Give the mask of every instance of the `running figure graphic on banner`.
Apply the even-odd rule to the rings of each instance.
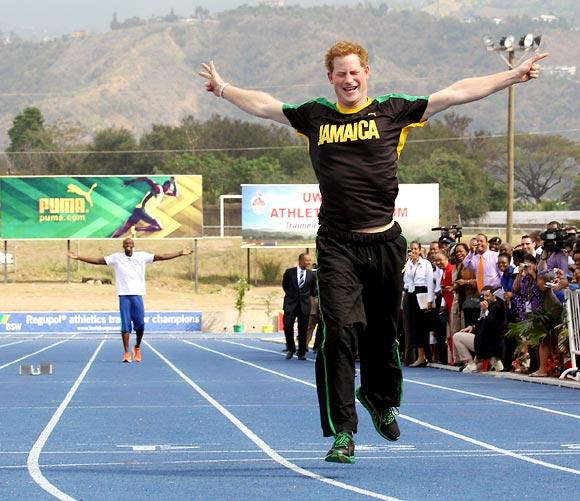
[[[178,191],[174,176],[162,184],[160,184],[147,177],[139,177],[123,181],[125,186],[141,182],[149,184],[149,190],[136,206],[131,215],[127,220],[122,227],[118,228],[111,236],[117,238],[122,236],[129,231],[131,231],[131,236],[135,237],[137,232],[153,232],[162,230],[163,226],[161,222],[153,216],[151,212],[159,206],[165,195],[174,197],[178,196]],[[137,226],[142,221],[148,224],[144,226]]]

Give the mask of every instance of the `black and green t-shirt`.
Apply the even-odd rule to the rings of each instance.
[[[322,197],[322,203],[319,215],[320,224],[343,230],[353,230],[382,225],[391,222],[398,190],[397,171],[397,162],[406,138],[408,128],[419,124],[427,105],[428,97],[419,97],[396,94],[391,94],[368,100],[367,105],[360,109],[346,111],[322,97],[299,105],[284,104],[283,111],[293,127],[308,138],[310,156],[319,184]]]

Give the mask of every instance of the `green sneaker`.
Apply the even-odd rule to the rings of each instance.
[[[328,452],[325,458],[325,461],[329,462],[353,464],[356,460],[354,455],[355,447],[352,432],[339,432],[335,435],[335,439],[332,447]]]
[[[372,403],[362,392],[360,387],[355,390],[356,397],[369,413],[372,419],[373,424],[377,432],[384,438],[390,441],[395,441],[399,439],[400,435],[400,431],[395,417],[398,413],[398,409],[394,407],[389,407],[379,411]]]

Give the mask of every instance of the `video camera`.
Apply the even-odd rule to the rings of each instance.
[[[550,224],[546,230],[540,234],[540,237],[543,241],[543,248],[548,251],[562,250],[565,242],[568,237],[568,235],[566,231],[560,223],[554,225]]]
[[[437,227],[431,228],[432,231],[440,231],[439,243],[440,242],[451,244],[459,243],[462,235],[462,227],[454,224],[449,226]]]

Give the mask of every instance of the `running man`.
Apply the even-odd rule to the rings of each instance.
[[[461,80],[429,96],[417,97],[393,93],[370,99],[367,85],[371,74],[367,49],[356,43],[342,40],[329,49],[325,58],[328,79],[337,97],[336,104],[322,97],[300,104],[286,104],[263,92],[243,89],[223,80],[212,61],[202,65],[199,75],[205,79],[206,90],[228,101],[249,114],[293,127],[308,139],[310,155],[322,195],[317,242],[318,280],[323,340],[316,359],[316,377],[323,436],[334,437],[334,443],[324,459],[331,462],[355,463],[353,434],[357,432],[358,419],[355,407],[355,355],[359,349],[361,386],[356,391],[356,397],[370,414],[377,432],[386,440],[398,440],[400,433],[395,416],[401,400],[402,376],[396,339],[402,288],[402,271],[406,250],[406,241],[401,235],[401,228],[393,219],[395,200],[398,194],[397,163],[409,127],[423,124],[428,118],[452,106],[478,100],[515,84],[538,78],[540,68],[538,62],[548,54],[537,54],[510,70],[486,76]]]
[[[114,239],[122,236],[130,230],[133,237],[138,232],[152,232],[159,231],[163,229],[162,223],[151,215],[151,211],[159,206],[165,195],[174,197],[178,196],[177,185],[175,181],[175,177],[172,177],[161,185],[147,177],[140,177],[122,181],[125,186],[141,182],[149,184],[149,190],[137,205],[130,216],[122,227],[118,228],[112,235]],[[146,226],[136,226],[141,220],[149,224]]]
[[[170,260],[182,256],[186,256],[192,253],[191,249],[185,248],[175,253],[163,254],[153,254],[146,252],[134,251],[134,242],[132,238],[123,239],[123,251],[103,257],[83,257],[69,250],[68,256],[72,259],[95,265],[108,265],[114,269],[116,287],[116,291],[119,298],[122,338],[124,350],[123,362],[131,363],[133,358],[136,363],[142,360],[140,347],[144,332],[144,304],[143,297],[146,293],[145,274],[146,265],[156,261]],[[136,332],[136,342],[134,348],[133,357],[129,348],[129,341],[132,330]]]

